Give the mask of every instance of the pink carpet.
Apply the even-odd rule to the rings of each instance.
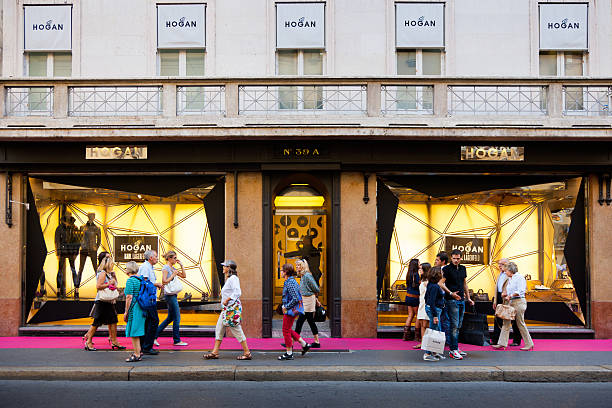
[[[321,351],[375,350],[412,350],[416,342],[405,342],[399,339],[331,338],[323,338],[321,342]],[[0,337],[0,349],[23,348],[53,348],[76,349],[84,347],[81,337],[25,337]],[[612,339],[600,340],[553,339],[535,339],[535,351],[612,351]],[[211,350],[214,343],[214,338],[208,337],[186,337],[182,339],[190,344],[185,347],[177,347],[172,344],[172,339],[168,337],[159,338],[160,350]],[[284,340],[278,338],[254,339],[248,339],[249,347],[254,350],[264,351],[281,349],[280,343]],[[233,338],[226,338],[223,342],[221,348],[225,350],[239,350],[241,345]],[[94,337],[95,346],[99,349],[110,349],[106,337]],[[462,345],[461,349],[466,351],[491,350],[491,347],[481,347],[469,345]],[[132,342],[125,338],[119,338],[120,343],[125,346],[130,347]]]

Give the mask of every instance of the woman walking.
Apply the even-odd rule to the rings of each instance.
[[[146,317],[144,312],[138,303],[137,299],[142,281],[140,277],[136,276],[140,268],[135,261],[131,261],[126,264],[126,272],[129,277],[126,283],[126,287],[124,292],[125,296],[125,312],[123,318],[126,323],[125,336],[131,338],[132,345],[134,351],[125,362],[134,362],[141,361],[142,357],[140,339],[145,333],[145,323]]]
[[[204,359],[218,359],[219,355],[219,351],[226,329],[228,329],[241,345],[243,350],[243,354],[237,357],[237,360],[251,360],[252,356],[247,344],[246,337],[239,322],[233,326],[229,325],[225,327],[224,322],[229,306],[237,307],[241,315],[241,306],[240,301],[241,291],[239,279],[237,275],[237,264],[232,260],[227,260],[222,263],[225,279],[225,283],[221,291],[223,310],[220,314],[215,329],[215,343],[212,352],[204,355]]]
[[[429,319],[425,309],[425,297],[428,281],[428,277],[431,267],[431,263],[424,263],[419,266],[420,276],[420,280],[419,291],[420,295],[419,300],[419,306],[417,312],[417,318],[415,326],[415,335],[419,343],[412,348],[419,349],[421,346],[422,337],[424,336],[425,332],[429,325]]]
[[[418,259],[411,259],[409,263],[406,281],[407,292],[405,302],[408,308],[408,314],[404,329],[403,338],[404,341],[408,341],[414,339],[411,329],[412,321],[417,314],[419,303],[419,299],[420,295],[419,288],[420,281],[419,276],[419,263]]]
[[[97,292],[93,308],[92,316],[94,319],[87,333],[83,337],[85,351],[96,351],[92,339],[95,333],[100,326],[106,324],[109,328],[109,344],[113,350],[123,350],[126,348],[120,345],[117,339],[117,324],[118,320],[115,308],[115,300],[109,301],[102,301],[100,298],[100,292],[108,288],[112,290],[116,290],[117,282],[116,276],[113,270],[114,264],[110,254],[104,250],[98,256],[98,269],[96,273],[96,286]]]
[[[534,345],[524,320],[524,316],[527,306],[525,298],[526,287],[527,287],[525,278],[518,272],[518,266],[513,262],[509,262],[504,271],[510,279],[502,296],[507,303],[516,310],[515,320],[524,342],[524,346],[519,350],[528,351],[533,349]],[[509,333],[512,322],[511,320],[504,320],[500,335],[497,344],[491,346],[496,349],[504,349],[508,346]]]
[[[312,346],[305,342],[299,334],[292,330],[292,326],[295,319],[298,315],[304,314],[303,302],[298,283],[295,279],[296,272],[291,264],[284,264],[281,269],[281,277],[285,279],[282,295],[282,307],[283,317],[282,330],[285,342],[286,352],[277,358],[280,360],[293,360],[293,339],[302,345],[302,355],[305,355]]]
[[[444,292],[437,283],[442,279],[442,269],[438,266],[434,266],[429,273],[425,297],[425,310],[429,319],[429,325],[432,330],[441,331],[441,326],[440,319],[442,311],[444,307]],[[427,351],[422,358],[426,361],[438,361],[444,358],[442,354]]]
[[[306,260],[297,260],[295,264],[296,272],[301,276],[300,283],[300,293],[302,297],[304,309],[304,314],[300,314],[297,320],[295,331],[300,336],[304,322],[307,320],[314,338],[314,342],[310,344],[312,348],[320,348],[318,329],[314,320],[314,316],[317,304],[320,304],[316,295],[319,293],[320,289],[309,269],[308,264]]]
[[[179,330],[181,316],[177,297],[178,293],[168,293],[171,288],[170,286],[164,286],[165,298],[168,309],[168,314],[166,319],[158,326],[155,337],[154,345],[159,346],[157,339],[163,330],[172,322],[173,334],[173,342],[174,346],[187,346],[188,343],[181,341]],[[177,255],[175,251],[169,251],[164,255],[163,255],[167,263],[162,269],[162,279],[163,285],[167,285],[178,277],[186,278],[186,274],[182,262],[177,259]],[[180,271],[174,268],[174,264],[179,264],[181,269]]]

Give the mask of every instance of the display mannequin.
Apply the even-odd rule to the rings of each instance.
[[[317,248],[313,246],[312,241],[312,235],[307,235],[302,237],[302,245],[300,248],[298,245],[298,250],[290,252],[285,253],[284,256],[286,258],[298,257],[307,261],[311,272],[318,285],[320,284],[319,280],[322,275],[320,268],[321,256],[321,251]]]
[[[57,288],[57,293],[59,298],[66,298],[66,280],[65,276],[66,272],[65,267],[66,260],[67,258],[71,269],[74,283],[78,279],[75,265],[75,261],[80,245],[80,232],[75,223],[75,219],[70,211],[66,210],[55,232],[55,242],[56,252],[58,259]]]
[[[88,213],[88,222],[84,225],[81,228],[82,237],[80,247],[80,264],[77,278],[74,282],[75,291],[74,296],[75,300],[79,298],[79,289],[82,277],[82,274],[88,257],[90,258],[94,273],[97,269],[97,253],[101,243],[101,230],[95,223],[95,213]]]

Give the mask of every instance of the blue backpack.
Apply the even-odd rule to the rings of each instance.
[[[141,282],[141,283],[137,300],[138,303],[142,309],[147,310],[156,309],[157,297],[157,288],[152,282],[147,279],[140,276],[136,276]]]

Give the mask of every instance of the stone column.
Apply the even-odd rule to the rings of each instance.
[[[342,337],[377,337],[376,285],[376,176],[371,174],[368,178],[368,189],[369,203],[364,203],[364,173],[342,173],[341,179],[341,295]]]
[[[612,207],[605,204],[601,205],[598,203],[599,193],[599,182],[597,176],[589,176],[589,185],[588,214],[590,218],[588,223],[589,227],[589,255],[591,303],[591,319],[592,327],[595,331],[596,338],[612,338],[612,274],[609,267],[612,232],[610,228],[612,224]]]
[[[261,337],[262,331],[262,225],[262,174],[253,172],[240,172],[238,176],[238,227],[234,227],[235,202],[234,173],[227,173],[225,188],[226,205],[225,220],[225,254],[226,258],[234,260],[238,266],[238,276],[241,282],[243,313],[243,329],[247,337]]]
[[[21,291],[22,275],[22,266],[24,246],[24,207],[20,204],[12,203],[12,228],[6,224],[6,204],[7,200],[6,189],[7,173],[0,173],[0,201],[3,209],[0,224],[0,268],[0,279],[3,289],[0,293],[0,310],[2,310],[2,317],[0,321],[0,336],[17,336],[22,317],[22,295]],[[18,174],[12,174],[12,200],[21,202],[25,201],[22,186],[22,176]]]

